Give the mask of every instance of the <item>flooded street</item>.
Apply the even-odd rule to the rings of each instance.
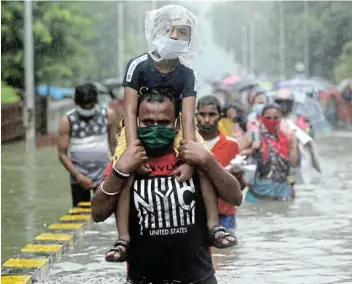
[[[352,133],[337,133],[331,137],[321,138],[318,142],[318,148],[322,161],[323,175],[314,177],[313,185],[296,187],[297,197],[295,201],[289,203],[267,202],[255,204],[244,203],[239,210],[237,235],[239,242],[238,246],[230,249],[213,251],[216,273],[219,283],[243,283],[247,284],[268,283],[277,283],[352,284],[352,155],[351,143]],[[19,145],[9,145],[2,148],[2,261],[17,251],[43,229],[68,210],[71,204],[68,182],[68,176],[58,161],[55,148],[38,150],[35,166],[35,174],[27,168]],[[47,283],[124,283],[126,264],[113,264],[104,262],[104,254],[116,239],[114,219],[110,219],[102,224],[95,224],[91,230],[87,232],[83,242],[72,251],[64,256],[54,267]]]
[[[189,262],[200,258],[204,252],[177,255],[176,251],[198,248],[201,231],[192,225],[205,221],[194,213],[200,210],[213,230],[204,236],[221,246],[232,245],[232,241],[216,234],[218,230],[211,222],[216,196],[206,188],[201,190],[202,200],[208,201],[199,206],[201,178],[185,181],[181,186],[166,174],[181,162],[201,162],[196,145],[186,144],[176,159],[173,155],[158,157],[183,137],[196,137],[229,169],[244,166],[234,153],[252,156],[245,169],[247,182],[257,181],[252,196],[262,195],[264,200],[254,203],[244,201],[237,210],[236,225],[237,246],[224,249],[211,248],[213,265],[219,284],[352,284],[352,1],[155,1],[34,1],[1,1],[2,60],[1,93],[2,146],[1,151],[1,243],[2,284],[126,284],[127,263],[107,263],[104,256],[118,240],[114,215],[99,225],[92,220],[88,190],[95,187],[114,152],[118,155],[137,136],[140,142],[125,161],[111,172],[123,179],[135,176],[127,170],[153,152],[156,156],[149,166],[155,177],[141,181],[131,193],[133,208],[128,217],[136,222],[131,233],[149,231],[152,241],[145,250],[137,247],[136,262],[154,258],[160,278],[164,278],[172,261],[184,274],[195,273],[190,276],[171,276],[180,279],[200,278],[206,271],[194,271]],[[288,201],[269,201],[270,196],[284,199],[291,193],[287,183],[297,170],[288,166],[300,163],[304,171],[296,180],[310,180],[308,185],[295,185],[295,199]],[[220,195],[239,203],[234,184],[222,179],[217,168],[206,164],[223,190]],[[118,196],[107,180],[105,194]],[[228,214],[232,208],[220,203],[219,213]],[[190,167],[183,166],[179,179],[190,174]],[[176,241],[187,245],[173,247],[169,255],[168,245]],[[224,226],[232,227],[233,218],[224,218]],[[206,265],[200,260],[201,269],[209,269],[209,257]],[[155,265],[140,268],[153,273]],[[160,243],[160,247],[151,253],[154,243]],[[241,142],[236,149],[232,138]],[[35,143],[40,146],[35,150],[29,151]]]
[[[30,153],[24,154],[24,145],[21,143],[13,143],[15,144],[2,145],[1,179],[2,193],[2,211],[1,220],[2,224],[1,237],[2,238],[1,247],[2,252],[1,257],[2,262],[21,249],[27,243],[33,240],[36,235],[44,231],[47,226],[53,223],[64,213],[71,208],[71,200],[68,174],[64,169],[58,160],[56,148],[44,148],[39,150],[35,153]]]

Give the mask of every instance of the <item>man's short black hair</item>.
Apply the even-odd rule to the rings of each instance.
[[[77,85],[75,89],[74,100],[77,105],[82,105],[92,103],[97,103],[98,92],[96,86],[92,83],[82,83],[84,84]]]
[[[160,103],[165,101],[165,99],[168,99],[174,104],[175,108],[175,117],[176,119],[179,115],[180,110],[181,112],[181,100],[177,97],[175,92],[172,88],[166,87],[162,88],[156,88],[152,89],[142,88],[139,92],[137,114],[138,116],[139,111],[139,107],[141,103],[145,100],[147,100],[147,102],[160,102]]]
[[[208,96],[201,97],[198,102],[197,105],[197,110],[201,107],[205,106],[214,105],[215,105],[217,109],[219,114],[221,114],[221,104],[219,100],[215,96],[211,95],[206,95]]]

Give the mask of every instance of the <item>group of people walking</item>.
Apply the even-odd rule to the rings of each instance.
[[[195,73],[188,63],[193,51],[197,20],[190,11],[179,5],[169,5],[146,13],[146,32],[149,52],[130,60],[127,65],[123,83],[125,91],[123,122],[117,122],[113,112],[98,105],[98,94],[94,84],[86,83],[76,87],[75,98],[76,107],[62,118],[60,126],[59,158],[71,176],[72,199],[74,208],[81,201],[91,201],[93,219],[98,223],[115,214],[118,239],[104,257],[108,262],[128,262],[127,277],[133,283],[195,283],[210,284],[217,283],[211,259],[211,247],[222,249],[236,245],[237,241],[234,231],[236,227],[236,212],[243,199],[242,189],[249,187],[245,200],[252,201],[263,199],[286,200],[294,197],[294,180],[290,180],[291,169],[299,165],[300,156],[296,133],[286,121],[290,111],[291,97],[278,97],[274,103],[269,103],[265,93],[256,93],[250,99],[252,113],[246,118],[240,105],[229,105],[223,109],[218,99],[210,94],[196,100],[197,84]],[[226,168],[237,156],[243,156],[256,165],[256,171],[250,180],[241,167]],[[122,123],[122,129],[116,134],[117,123]],[[93,189],[94,193],[92,200],[90,194]]]

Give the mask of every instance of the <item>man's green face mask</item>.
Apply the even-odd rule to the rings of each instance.
[[[176,134],[176,129],[165,126],[159,125],[153,125],[151,126],[147,126],[143,127],[139,126],[137,129],[138,136],[141,141],[146,149],[147,150],[162,150],[170,146],[173,142],[175,138]]]

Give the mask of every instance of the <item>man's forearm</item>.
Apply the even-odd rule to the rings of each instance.
[[[80,172],[76,169],[71,160],[67,155],[61,154],[59,156],[61,162],[69,173],[74,177],[77,178],[78,175],[80,175]]]
[[[93,220],[98,223],[99,222],[103,222],[112,215],[116,207],[116,206],[118,199],[118,195],[112,196],[108,196],[103,193],[100,188],[99,186],[97,190],[95,193],[91,202],[92,214]]]
[[[91,202],[92,214],[93,220],[96,222],[102,222],[112,215],[115,210],[119,195],[119,193],[115,195],[108,195],[104,193],[101,189],[101,185],[100,185],[94,195]],[[117,178],[114,174],[110,173],[104,182],[103,187],[104,191],[109,193],[113,193],[120,192],[126,182],[126,178]]]
[[[242,195],[241,188],[240,184],[236,178],[226,171],[218,161],[212,157],[203,165],[202,169],[206,175],[212,183],[219,197],[226,202],[230,203],[234,205],[239,206],[242,202]]]

